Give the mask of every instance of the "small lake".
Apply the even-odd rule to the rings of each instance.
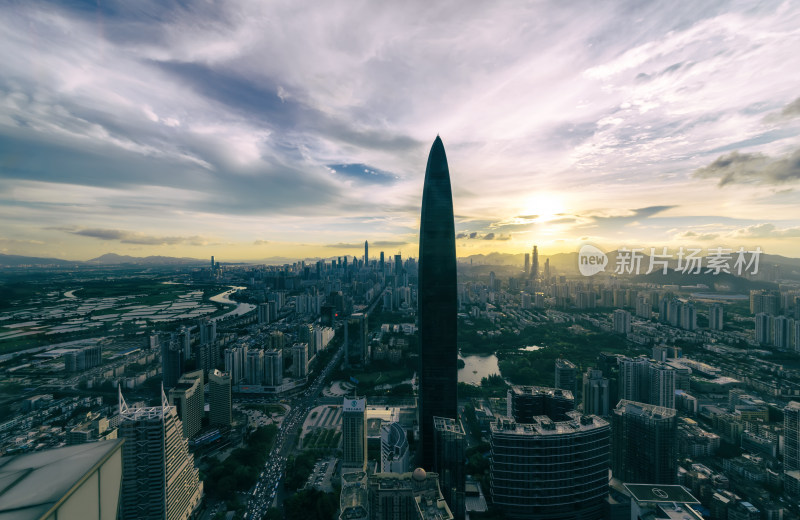
[[[464,361],[465,367],[458,370],[458,381],[470,384],[479,385],[483,377],[487,377],[492,374],[500,374],[498,363],[498,359],[496,355],[481,356],[473,355],[463,356],[459,354],[458,358]]]

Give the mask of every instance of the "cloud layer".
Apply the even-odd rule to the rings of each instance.
[[[768,223],[777,230],[796,229],[800,163],[800,6],[778,0],[757,3],[590,2],[407,2],[403,3],[287,1],[165,4],[161,2],[52,3],[33,0],[6,6],[0,31],[0,218],[4,223],[3,247],[17,253],[91,259],[112,246],[120,253],[207,255],[214,249],[239,259],[314,254],[314,248],[345,249],[366,239],[414,255],[426,154],[437,132],[443,137],[450,165],[461,251],[528,250],[531,243],[569,248],[585,238],[615,246],[622,242],[708,237]],[[790,236],[770,233],[777,251],[800,255]],[[717,223],[728,231],[694,231],[694,227]]]

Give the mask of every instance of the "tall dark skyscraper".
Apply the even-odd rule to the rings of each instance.
[[[364,249],[364,265],[366,268],[369,262],[368,249],[368,241],[365,240]]]
[[[420,380],[419,411],[422,446],[422,466],[430,470],[434,464],[434,416],[457,419],[457,285],[454,222],[451,187],[446,156],[441,139],[437,136],[430,151],[424,182],[420,231],[418,304],[420,343]]]

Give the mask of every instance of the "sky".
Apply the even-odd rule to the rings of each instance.
[[[361,255],[367,239],[372,252],[416,256],[422,186],[428,152],[437,133],[444,142],[450,168],[459,256],[493,252],[522,253],[537,243],[542,254],[577,251],[584,242],[609,250],[621,247],[761,247],[766,253],[800,256],[800,2],[637,1],[431,2],[289,1],[164,2],[154,1],[43,2],[30,0],[5,3],[0,29],[0,253],[85,260],[107,253],[177,256],[233,261]]]

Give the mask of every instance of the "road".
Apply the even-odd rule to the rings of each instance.
[[[286,472],[286,465],[288,456],[296,444],[296,440],[306,416],[315,405],[321,390],[332,370],[341,360],[344,349],[340,348],[338,352],[318,375],[304,393],[300,395],[282,422],[271,453],[268,458],[256,484],[252,490],[244,518],[246,520],[260,520],[276,498],[280,483]]]

